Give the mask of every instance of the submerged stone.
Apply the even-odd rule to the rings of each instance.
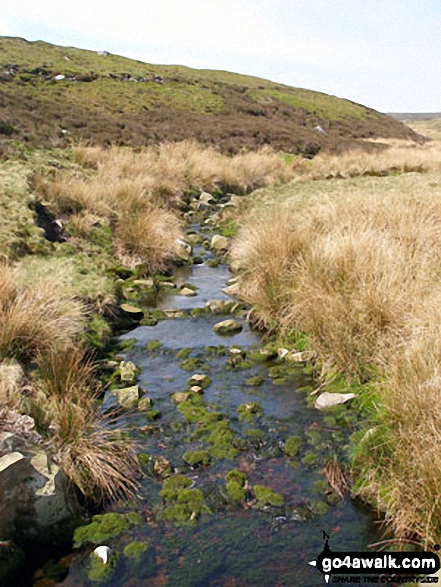
[[[196,291],[195,291],[192,289],[185,287],[179,291],[179,295],[187,297],[193,297],[197,295]]]
[[[211,384],[212,380],[211,379],[208,375],[204,374],[194,374],[189,380],[189,385],[195,385],[199,386],[203,388],[207,387]]]
[[[172,473],[172,467],[170,462],[164,456],[160,455],[155,458],[153,470],[158,476],[162,477],[166,477]]]
[[[126,515],[115,513],[107,513],[93,516],[92,523],[75,529],[74,536],[75,546],[80,547],[86,544],[99,544],[105,542],[114,537],[128,530],[131,524]]]
[[[144,542],[135,541],[125,546],[123,553],[124,552],[125,557],[139,561],[144,553],[149,549],[149,545]]]

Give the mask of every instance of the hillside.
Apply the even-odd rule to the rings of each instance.
[[[84,140],[97,144],[142,145],[193,138],[205,144],[215,144],[228,152],[236,152],[244,148],[258,148],[268,144],[276,149],[313,155],[322,149],[340,150],[357,143],[359,139],[380,137],[399,138],[417,138],[416,134],[406,126],[386,115],[352,102],[316,92],[286,86],[257,78],[219,71],[196,70],[180,66],[152,65],[110,54],[56,46],[41,41],[29,42],[23,39],[0,37],[0,145],[23,141],[33,147],[67,146],[73,141]]]

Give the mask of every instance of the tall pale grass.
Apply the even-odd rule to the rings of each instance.
[[[60,276],[52,275],[31,283],[25,283],[19,272],[4,264],[0,264],[0,357],[7,357],[16,356],[29,359],[33,357],[38,353],[46,353],[55,346],[62,347],[69,345],[78,338],[84,328],[85,312],[84,306],[69,292],[59,287],[59,280]]]
[[[441,460],[438,449],[441,438],[441,412],[439,398],[441,379],[441,286],[441,198],[438,190],[425,184],[413,193],[347,191],[334,197],[324,196],[308,206],[293,195],[290,201],[256,210],[247,218],[232,251],[233,258],[242,268],[240,283],[242,297],[254,305],[262,323],[288,332],[294,330],[306,333],[322,362],[357,380],[376,382],[379,433],[373,433],[368,449],[361,449],[363,465],[357,464],[362,480],[359,493],[385,505],[387,519],[399,537],[419,536],[430,545],[441,540]]]
[[[132,441],[124,438],[112,417],[99,414],[96,403],[97,383],[94,377],[95,366],[79,345],[73,348],[60,350],[54,349],[46,356],[37,356],[37,362],[41,377],[41,386],[47,398],[43,406],[47,424],[51,430],[51,441],[56,451],[56,458],[67,475],[86,496],[104,499],[115,499],[132,494],[138,485],[136,479],[139,469]]]

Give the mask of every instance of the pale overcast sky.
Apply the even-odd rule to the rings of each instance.
[[[187,65],[196,68],[219,69],[258,76],[293,86],[317,90],[350,99],[385,112],[441,112],[441,0],[105,0],[0,0],[0,34],[95,50],[104,50],[150,63]]]

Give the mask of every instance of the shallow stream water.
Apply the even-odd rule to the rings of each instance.
[[[191,317],[190,310],[205,307],[210,299],[229,299],[222,291],[231,275],[225,265],[210,267],[206,263],[181,270],[176,285],[186,282],[198,287],[195,297],[180,296],[178,288],[156,298],[156,308],[185,310],[185,318],[161,320],[156,326],[141,326],[124,335],[121,339],[136,339],[136,344],[124,356],[141,368],[138,383],[162,416],[149,423],[144,412],[134,412],[124,416],[130,433],[138,443],[138,452],[151,455],[136,499],[112,507],[111,511],[138,512],[144,521],[109,541],[109,546],[120,556],[110,575],[99,584],[111,587],[212,587],[219,586],[242,587],[323,586],[324,577],[307,563],[316,558],[323,548],[323,531],[332,536],[332,550],[364,550],[379,539],[379,529],[368,511],[348,497],[341,499],[326,486],[321,471],[325,463],[335,455],[345,458],[351,419],[350,407],[343,406],[333,415],[317,411],[307,397],[313,383],[298,364],[286,370],[282,361],[247,361],[247,355],[262,348],[259,335],[250,330],[244,312],[233,317],[243,324],[243,331],[232,336],[220,336],[213,331],[214,324],[233,316],[220,316],[209,313]],[[195,373],[207,373],[212,381],[202,396],[208,407],[223,414],[234,434],[238,454],[232,459],[212,459],[209,465],[192,469],[181,457],[188,451],[207,448],[207,443],[193,435],[198,424],[186,421],[171,398],[171,394],[187,390],[189,378]],[[177,472],[185,473],[203,493],[210,512],[190,525],[179,526],[162,518],[163,502],[159,494],[162,481],[154,472],[152,463],[159,454],[165,457]],[[283,507],[268,506],[258,510],[251,499],[245,504],[230,503],[225,487],[225,474],[235,467],[246,473],[250,487],[261,483],[285,497]],[[57,584],[67,587],[84,587],[98,584],[87,575],[92,547],[75,553],[66,578]],[[258,402],[264,412],[248,422],[238,418],[237,407],[249,402]],[[134,541],[145,542],[149,547],[140,559],[132,560],[123,555],[124,547]],[[300,437],[303,443],[297,456],[290,459],[284,452],[284,442],[291,436]],[[190,371],[183,369],[182,349],[187,349],[188,359],[196,359],[196,367]],[[154,340],[160,341],[161,347],[148,351],[146,345]],[[260,375],[264,383],[254,386],[248,380]],[[281,364],[284,369],[282,375],[276,371]]]

